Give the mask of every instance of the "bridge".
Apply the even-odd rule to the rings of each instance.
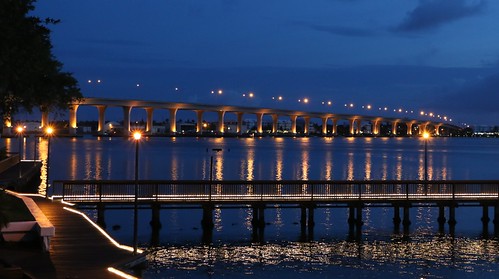
[[[237,125],[235,133],[240,136],[243,132],[242,125],[243,114],[252,114],[256,116],[256,134],[263,134],[263,115],[270,115],[272,119],[272,134],[276,134],[278,130],[278,121],[280,117],[288,117],[291,123],[290,134],[297,135],[297,119],[302,118],[305,124],[303,131],[304,136],[309,134],[310,119],[321,119],[321,135],[337,135],[338,120],[349,121],[349,134],[354,135],[361,133],[362,122],[370,122],[372,134],[375,136],[380,134],[381,123],[389,123],[392,135],[397,135],[399,129],[403,126],[407,136],[422,134],[424,130],[438,137],[444,128],[456,130],[462,129],[448,122],[428,121],[416,119],[350,114],[339,114],[324,112],[309,112],[305,111],[235,106],[169,102],[137,100],[130,100],[103,98],[84,98],[78,102],[69,105],[69,135],[76,135],[77,127],[77,116],[78,108],[82,106],[92,106],[97,108],[98,116],[98,123],[97,132],[101,135],[104,131],[106,108],[111,107],[121,107],[123,111],[123,130],[127,133],[131,132],[130,117],[132,109],[144,109],[147,113],[145,132],[152,134],[153,115],[155,110],[169,110],[169,133],[174,136],[177,132],[177,112],[181,110],[195,111],[197,117],[196,128],[196,133],[201,134],[203,130],[203,114],[208,111],[218,113],[217,135],[223,135],[227,133],[225,128],[224,117],[227,113],[234,113],[237,117]],[[11,134],[12,122],[9,116],[4,121],[4,135]],[[49,125],[49,112],[42,112],[41,123],[42,128]],[[332,127],[328,131],[328,125]]]
[[[131,206],[151,207],[153,211],[151,224],[159,224],[159,210],[163,208],[182,207],[188,206],[203,209],[203,218],[201,222],[205,230],[210,230],[213,226],[213,209],[238,206],[253,208],[253,226],[258,227],[265,226],[264,209],[277,206],[301,208],[301,227],[314,228],[314,209],[321,207],[349,207],[349,224],[352,231],[356,227],[359,232],[362,225],[362,210],[366,207],[390,207],[394,209],[393,221],[396,227],[401,223],[407,231],[411,223],[409,211],[412,206],[425,206],[438,207],[439,212],[437,221],[442,230],[446,220],[452,232],[456,223],[455,209],[459,206],[474,206],[483,208],[482,222],[485,231],[488,227],[489,219],[489,207],[493,208],[495,233],[499,233],[499,180],[485,181],[468,181],[446,180],[441,181],[403,180],[345,181],[315,181],[295,180],[275,181],[271,180],[259,181],[180,181],[173,180],[162,181],[149,180],[83,181],[53,181],[52,198],[78,204],[79,206],[94,207],[98,209],[98,218],[103,222],[103,211],[106,206],[118,207]],[[448,208],[448,220],[445,216],[445,208]],[[402,220],[400,213],[402,207]]]

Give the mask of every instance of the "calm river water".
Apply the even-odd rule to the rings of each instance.
[[[357,278],[497,278],[499,274],[499,242],[490,223],[489,228],[490,235],[484,235],[481,222],[481,207],[461,207],[456,210],[457,224],[454,236],[439,233],[436,208],[412,207],[410,234],[406,236],[394,231],[391,208],[364,208],[364,225],[360,239],[352,240],[348,235],[347,208],[321,208],[316,210],[314,234],[304,241],[300,231],[300,210],[291,208],[272,207],[265,210],[266,225],[263,242],[252,243],[251,209],[215,209],[214,217],[213,245],[202,245],[201,209],[166,209],[161,211],[160,247],[151,248],[149,268],[142,274],[145,278]],[[213,156],[213,179],[255,180],[268,179],[341,180],[424,179],[424,140],[417,138],[177,138],[144,138],[139,147],[139,179],[193,179],[210,180],[210,157]],[[50,165],[50,180],[69,179],[134,179],[135,144],[127,139],[85,137],[81,138],[54,138],[51,142]],[[432,138],[427,142],[428,176],[429,180],[472,179],[499,179],[499,140],[482,138]],[[130,210],[106,210],[107,231],[121,243],[131,244],[133,217]],[[147,249],[151,239],[150,210],[140,210],[139,245]],[[26,159],[32,159],[34,146],[32,137],[23,142]],[[37,147],[37,157],[47,159],[47,141],[43,140]],[[12,152],[18,149],[18,139],[3,139]],[[44,192],[45,180],[39,190]]]

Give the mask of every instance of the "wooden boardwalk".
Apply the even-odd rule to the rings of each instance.
[[[106,269],[132,260],[134,257],[131,252],[119,248],[112,244],[110,240],[103,235],[93,226],[80,215],[63,209],[65,205],[59,202],[49,200],[39,197],[33,197],[34,200],[47,217],[55,227],[55,236],[51,241],[50,253],[26,253],[25,257],[17,260],[13,263],[23,268],[27,273],[31,274],[36,278],[121,278]]]

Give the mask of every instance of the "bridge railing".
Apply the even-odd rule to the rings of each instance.
[[[53,181],[52,197],[74,202],[128,202],[135,201],[135,187],[137,187],[137,201],[188,202],[217,201],[223,202],[262,201],[281,201],[286,202],[315,201],[319,202],[336,201],[362,201],[366,202],[416,200],[495,200],[499,201],[499,181],[421,181],[417,180],[399,181],[313,181],[294,180],[274,181],[212,181],[169,181],[141,180],[136,182],[132,180],[122,180],[96,181],[83,180],[79,181]]]

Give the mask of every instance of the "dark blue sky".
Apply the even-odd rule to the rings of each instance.
[[[61,19],[61,23],[53,27],[54,54],[79,81],[84,96],[258,106],[324,111],[375,114],[385,107],[393,114],[400,109],[418,114],[421,110],[454,119],[453,123],[486,124],[499,124],[499,1],[483,0],[329,0],[307,1],[303,0],[269,1],[216,0],[212,1],[176,0],[139,1],[123,0],[38,0],[36,15]],[[282,95],[283,100],[279,102],[271,99]],[[310,103],[297,102],[307,97]],[[354,108],[344,108],[349,103],[354,103]],[[247,98],[249,92],[254,92],[254,98]],[[331,106],[321,104],[331,100]]]

